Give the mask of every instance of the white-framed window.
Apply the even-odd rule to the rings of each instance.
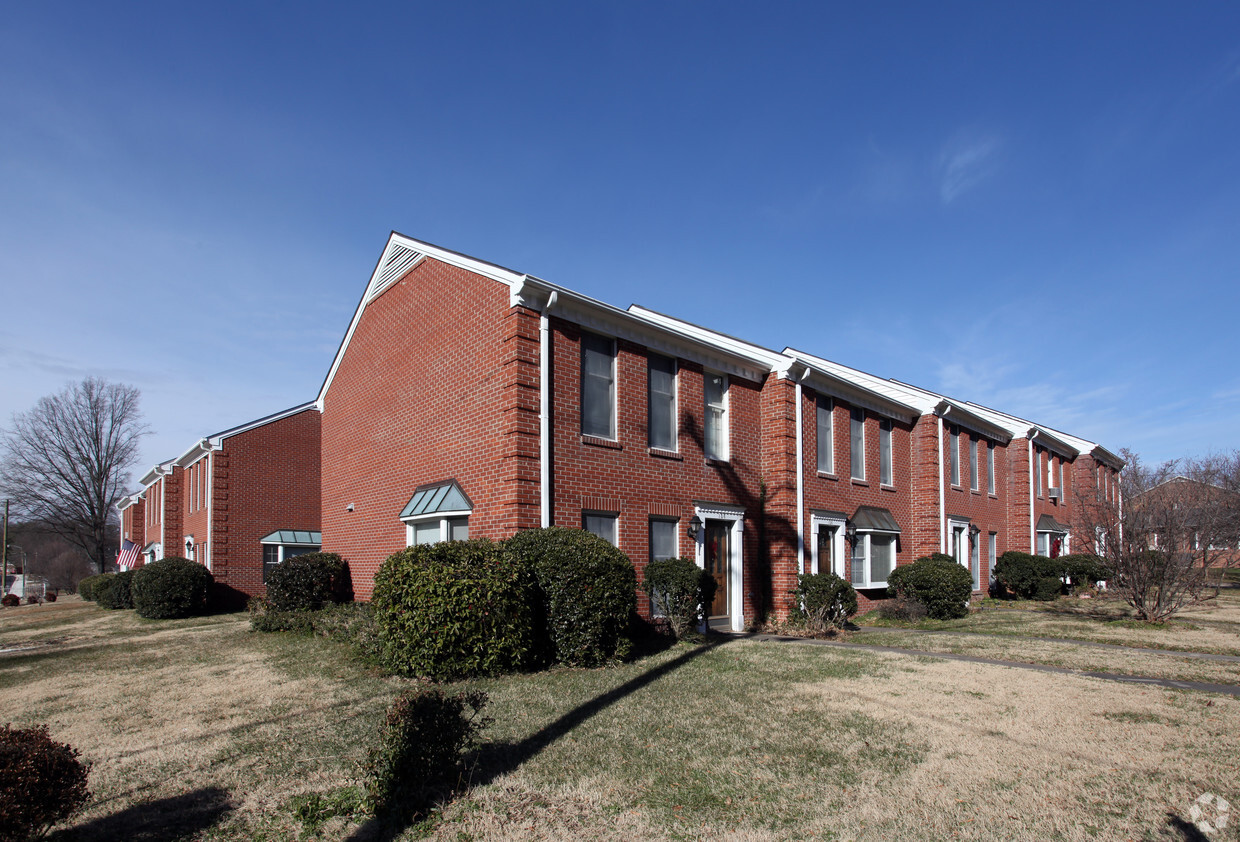
[[[850,576],[846,562],[845,539],[846,516],[841,513],[811,513],[811,526],[813,538],[810,573],[832,573],[846,579]]]
[[[648,442],[650,447],[668,451],[677,451],[677,363],[675,359],[652,353],[648,357]]]
[[[969,522],[948,518],[949,555],[956,561],[967,569],[969,565],[968,552],[968,540]]]
[[[1042,458],[1042,451],[1035,447],[1034,452],[1036,479],[1037,498],[1043,498],[1043,481]]]
[[[851,583],[856,588],[871,588],[886,587],[888,574],[895,568],[897,535],[893,533],[870,531],[858,531],[854,541],[851,562]]]
[[[726,461],[729,457],[728,402],[728,379],[726,375],[707,371],[704,375],[704,443],[705,457],[713,460]]]
[[[888,486],[893,486],[893,460],[892,449],[893,427],[891,420],[883,419],[880,423],[880,484]]]
[[[949,452],[950,472],[950,484],[954,487],[960,486],[960,460],[959,437],[959,428],[952,426],[950,432]]]
[[[614,339],[583,332],[581,343],[582,356],[581,365],[581,434],[614,440],[616,436],[615,421],[616,410],[615,371],[616,348]]]
[[[989,580],[993,581],[995,577],[994,573],[997,560],[997,533],[991,531],[988,535],[988,552]]]
[[[589,512],[582,512],[582,523],[585,530],[605,540],[614,546],[618,546],[618,517],[617,513]]]
[[[650,518],[649,523],[649,557],[650,561],[673,559],[678,557],[678,521],[670,518]]]
[[[994,446],[993,442],[987,442],[987,465],[988,487],[988,493],[992,495],[996,494],[996,485],[995,462]]]
[[[850,414],[850,447],[851,475],[852,479],[865,480],[865,413],[863,409],[853,407]]]
[[[972,587],[975,592],[981,590],[981,564],[980,555],[981,545],[980,534],[970,540],[970,565],[972,573]]]
[[[970,436],[970,489],[975,492],[979,490],[980,484],[980,472],[978,440]]]
[[[263,567],[262,580],[266,583],[271,570],[277,565],[290,558],[319,551],[321,547],[321,532],[298,530],[278,530],[261,539]]]
[[[472,513],[472,503],[454,479],[418,487],[409,502],[398,517],[405,524],[407,546],[431,544],[443,541],[463,541],[469,539],[469,518]]]
[[[819,396],[816,403],[817,439],[817,468],[819,472],[830,474],[834,473],[833,421],[833,401],[827,397]]]
[[[1064,460],[1061,456],[1058,463],[1058,488],[1059,486],[1061,500],[1066,500],[1066,488],[1064,482]]]

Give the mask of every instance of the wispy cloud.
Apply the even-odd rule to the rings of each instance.
[[[999,153],[1002,147],[1002,140],[994,135],[979,136],[971,133],[958,136],[946,144],[940,154],[937,168],[940,198],[944,205],[949,205],[962,195],[974,188],[997,172],[999,165]]]

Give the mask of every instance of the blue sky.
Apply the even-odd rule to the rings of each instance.
[[[140,386],[151,435],[139,471],[181,452],[200,436],[314,398],[390,229],[548,279],[623,307],[635,302],[778,349],[789,346],[1027,417],[1153,461],[1240,447],[1240,7],[1237,3],[770,3],[102,4],[10,3],[0,17],[0,420],[88,373]]]

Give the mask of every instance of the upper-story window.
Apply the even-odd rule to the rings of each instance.
[[[615,389],[615,343],[613,339],[592,334],[582,334],[581,390],[581,430],[583,434],[614,440],[616,434],[615,425],[616,394]]]
[[[980,472],[978,443],[977,439],[970,436],[970,487],[971,491],[978,491],[980,486]]]
[[[950,432],[949,450],[950,470],[950,484],[953,486],[960,486],[960,460],[959,437],[959,428],[952,426]]]
[[[656,354],[649,354],[648,361],[648,441],[650,447],[670,451],[677,450],[677,423],[676,400],[677,364],[675,359]]]
[[[987,442],[987,464],[988,486],[988,493],[994,495],[996,492],[995,455],[994,450],[994,444],[991,442]]]
[[[1042,453],[1040,449],[1034,448],[1034,455],[1036,478],[1036,483],[1037,495],[1039,498],[1043,497],[1043,488]]]
[[[727,402],[728,396],[728,379],[726,375],[709,372],[704,372],[704,449],[706,458],[718,460],[727,460],[729,447]]]
[[[829,398],[819,396],[816,407],[817,447],[817,471],[824,473],[834,473],[833,422],[833,401]]]
[[[884,419],[880,423],[880,484],[888,486],[893,485],[893,472],[892,443],[893,429],[891,420]]]
[[[850,415],[850,444],[851,478],[858,480],[865,480],[865,414],[863,409],[853,408]]]

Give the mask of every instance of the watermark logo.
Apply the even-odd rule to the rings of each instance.
[[[1191,806],[1189,810],[1189,817],[1194,824],[1202,833],[1209,834],[1225,829],[1228,823],[1230,808],[1229,802],[1223,797],[1207,792],[1198,797]]]

